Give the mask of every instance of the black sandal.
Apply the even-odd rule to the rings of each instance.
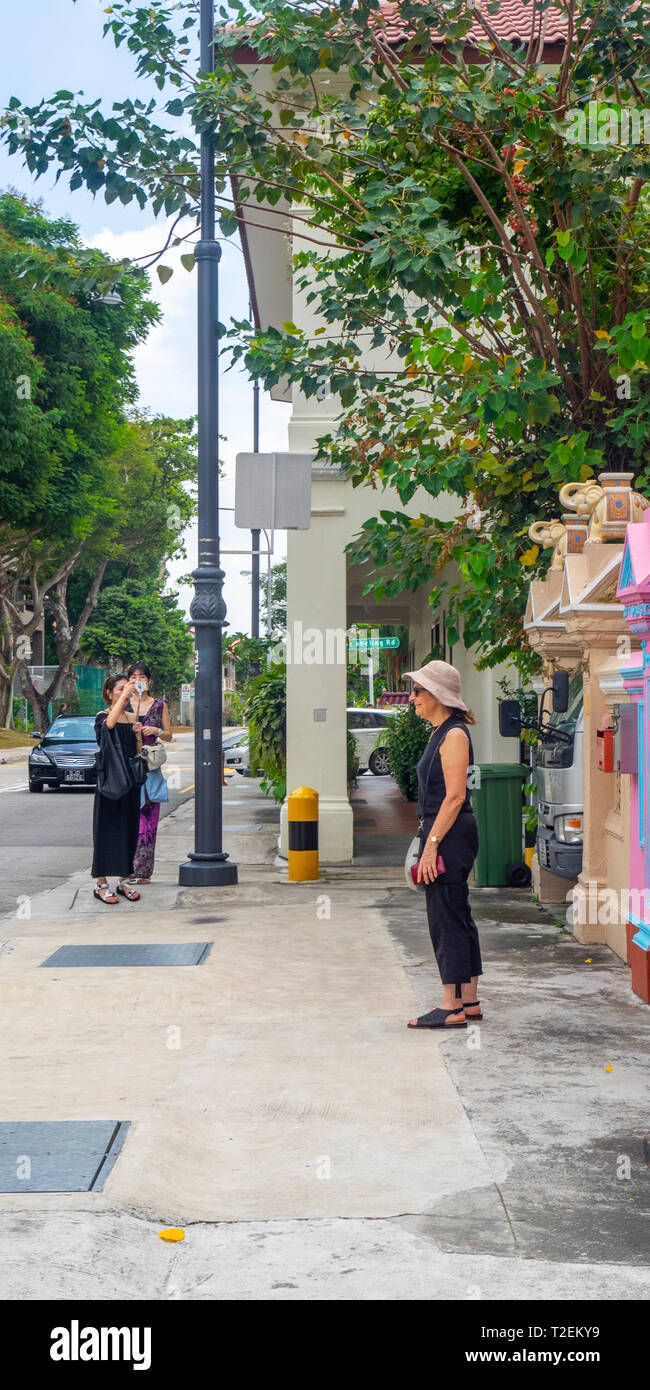
[[[408,1028],[417,1028],[432,1029],[445,1028],[449,1030],[456,1029],[463,1029],[467,1027],[467,1023],[465,1019],[461,1022],[452,1024],[446,1024],[447,1017],[463,1013],[463,1008],[456,1008],[452,1010],[445,1010],[441,1008],[437,1008],[407,1024]]]
[[[130,901],[135,902],[140,900],[141,896],[139,892],[132,888],[128,892],[126,886],[127,880],[117,885],[116,892]]]
[[[466,1001],[463,1006],[464,1010],[475,1007],[480,1005],[481,1001],[477,999],[477,1000],[471,1002]],[[478,1014],[466,1015],[472,1021],[478,1021],[483,1019],[483,1014],[481,1010]]]
[[[94,897],[101,901],[106,905],[118,905],[118,900],[116,896],[110,888],[108,884],[104,884],[93,889]]]

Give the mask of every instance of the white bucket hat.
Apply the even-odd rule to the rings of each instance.
[[[453,708],[458,708],[464,711],[469,710],[461,696],[461,679],[459,671],[452,664],[439,660],[433,660],[414,672],[403,673],[405,678],[416,682],[433,695],[444,705]]]

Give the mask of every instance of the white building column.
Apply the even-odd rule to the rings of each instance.
[[[347,725],[346,560],[344,550],[349,538],[346,529],[345,484],[335,476],[319,477],[316,469],[313,481],[311,530],[287,533],[287,793],[301,786],[313,787],[319,794],[319,855],[322,863],[349,864],[353,857],[353,818],[347,792]],[[287,801],[281,813],[280,852],[287,855]]]

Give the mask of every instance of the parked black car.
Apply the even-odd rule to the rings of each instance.
[[[95,733],[95,716],[67,716],[56,718],[38,744],[29,754],[29,792],[41,792],[45,785],[56,789],[70,785],[95,786],[97,774],[95,755],[98,749]]]

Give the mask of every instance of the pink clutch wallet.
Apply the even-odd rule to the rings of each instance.
[[[411,875],[415,886],[421,888],[425,886],[423,879],[418,884],[418,863],[411,864]],[[436,863],[437,875],[445,874],[446,870],[443,858],[441,854],[438,854]]]

